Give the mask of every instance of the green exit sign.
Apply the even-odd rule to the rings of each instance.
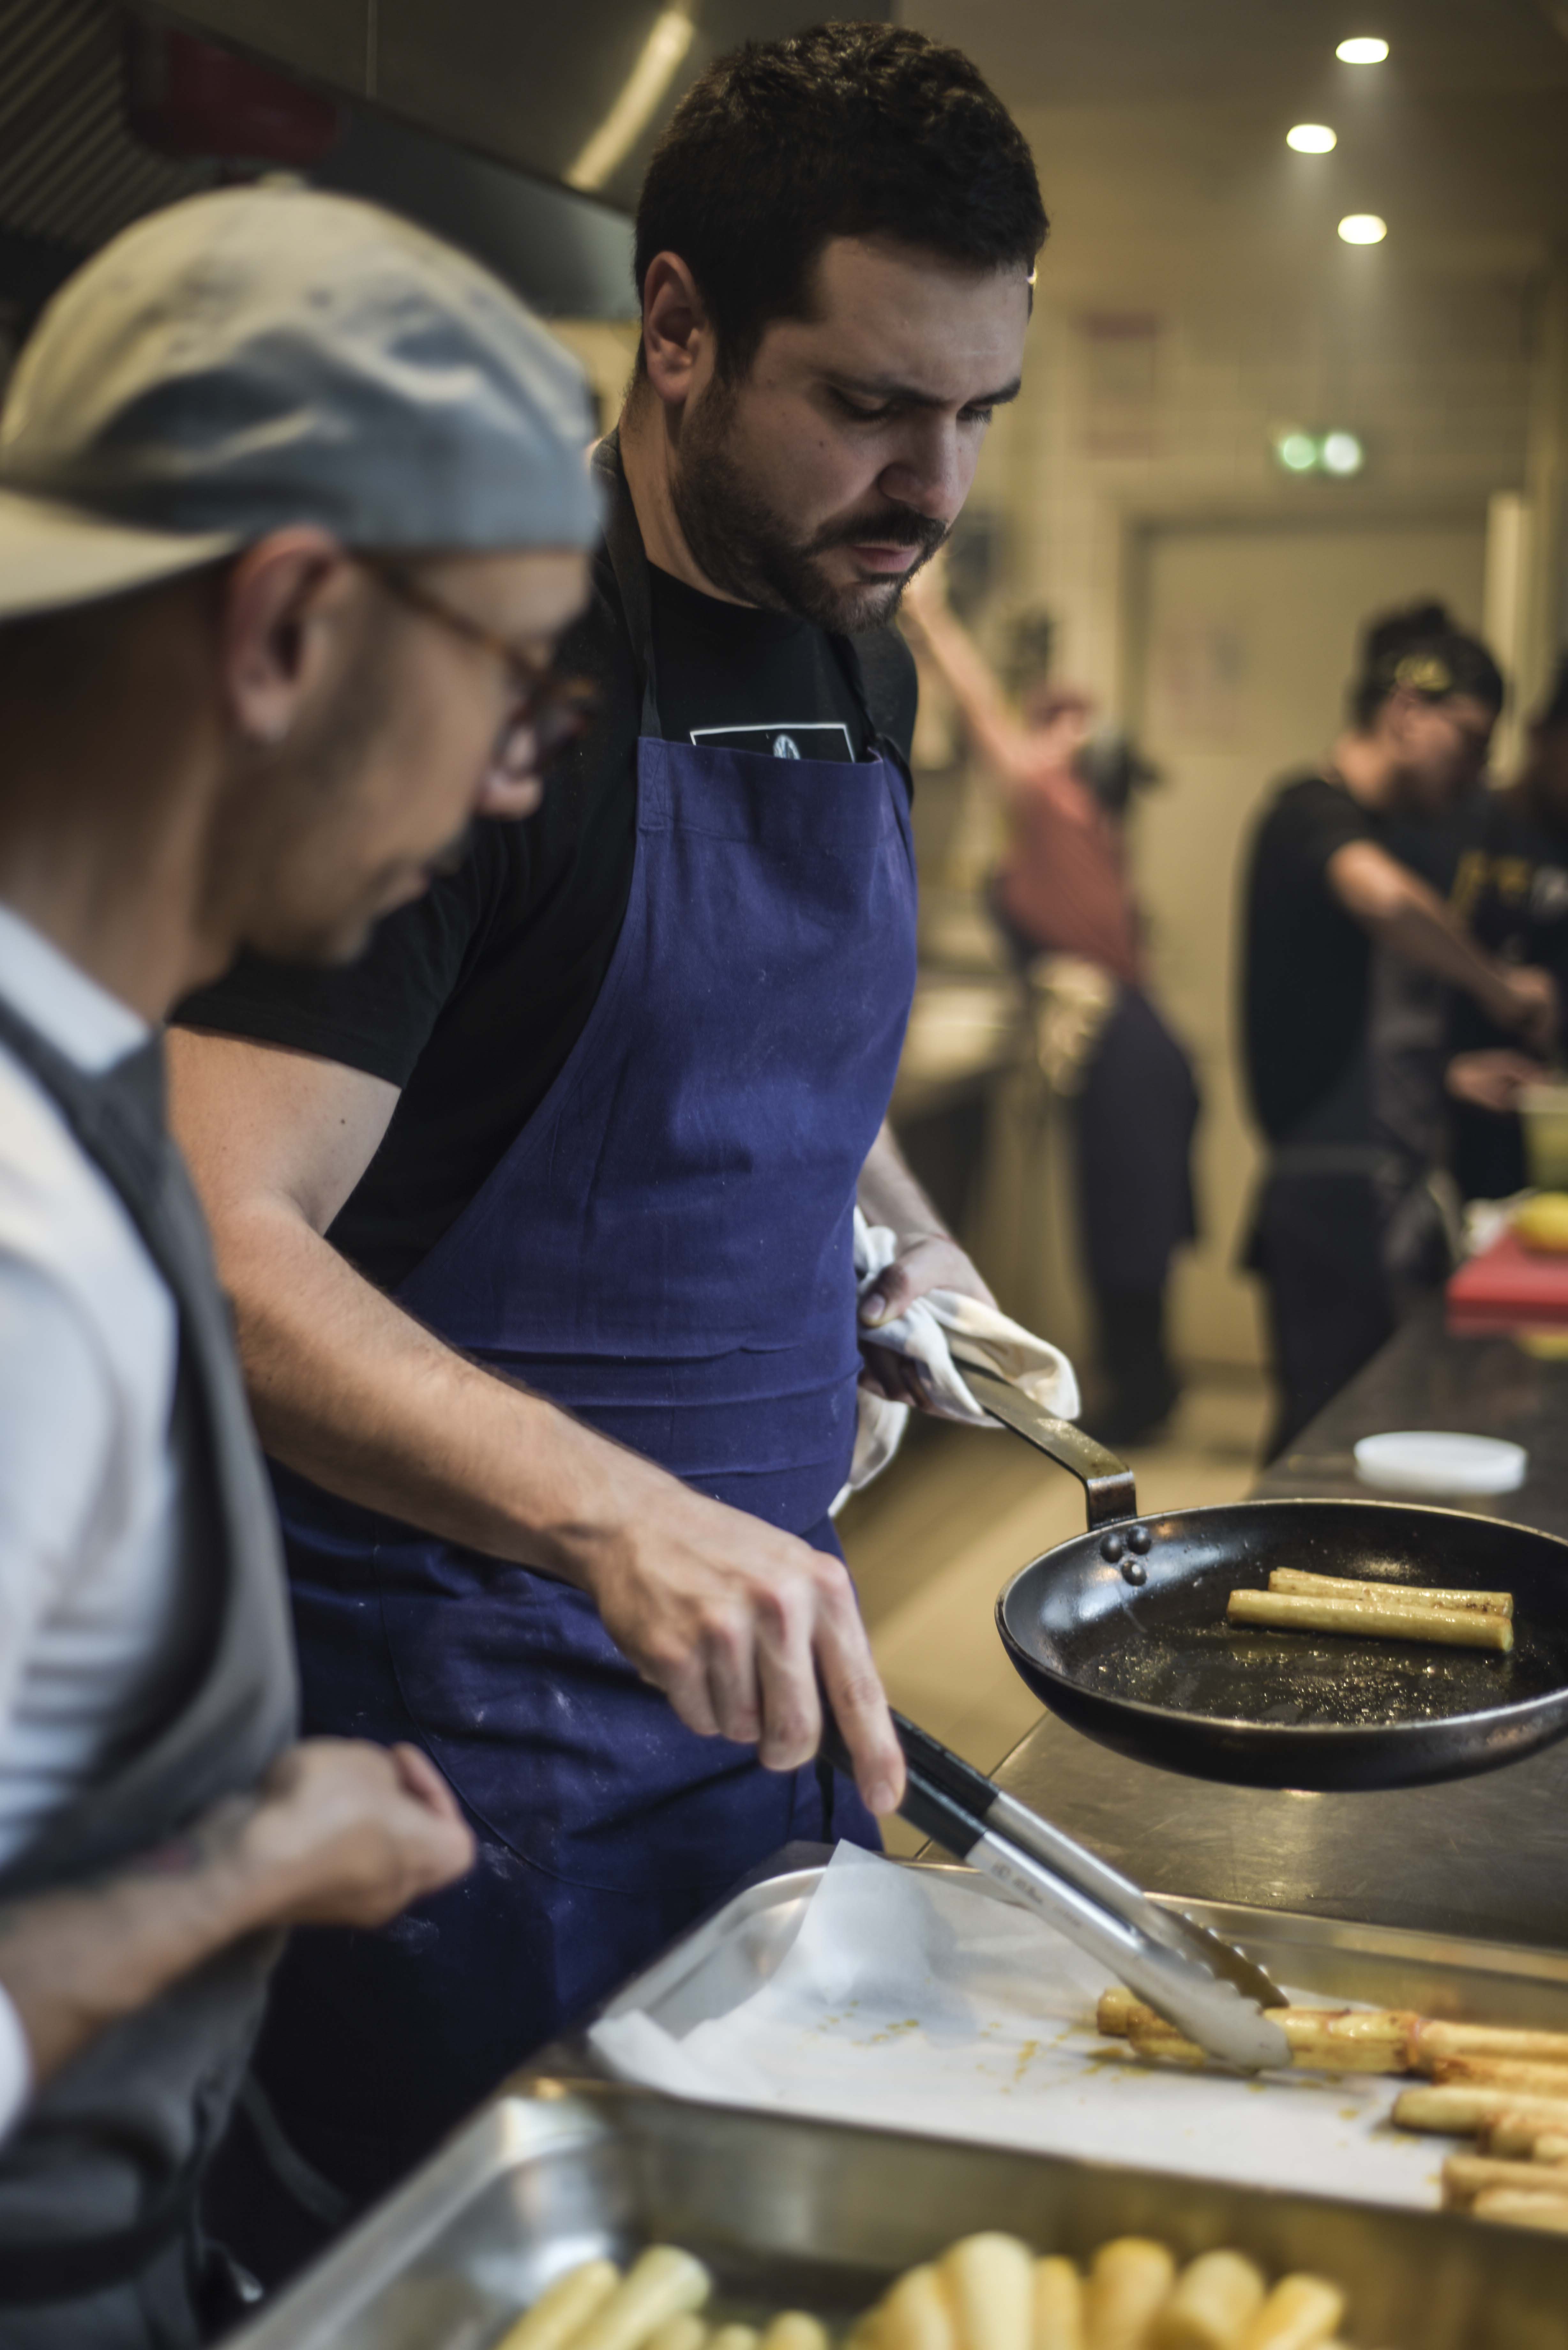
[[[1282,470],[1294,474],[1324,473],[1336,478],[1348,478],[1362,471],[1365,462],[1365,449],[1357,434],[1339,427],[1320,432],[1293,428],[1276,435],[1273,443],[1274,457]]]

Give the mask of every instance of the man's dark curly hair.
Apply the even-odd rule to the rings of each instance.
[[[1480,639],[1462,630],[1441,603],[1428,600],[1376,618],[1367,623],[1362,638],[1359,673],[1348,691],[1352,723],[1364,731],[1371,725],[1378,711],[1396,691],[1404,688],[1434,703],[1459,695],[1473,698],[1496,713],[1505,700],[1504,680],[1492,655]]]
[[[967,57],[913,31],[876,22],[825,23],[791,38],[746,46],[711,64],[681,101],[650,161],[638,209],[635,266],[639,297],[650,261],[663,250],[680,255],[692,272],[716,329],[722,370],[732,379],[744,373],[769,321],[809,315],[811,273],[826,244],[836,236],[883,234],[979,267],[1032,266],[1049,228],[1030,151],[1016,125]]]

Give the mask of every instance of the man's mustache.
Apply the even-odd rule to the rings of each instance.
[[[936,553],[949,536],[949,525],[905,508],[889,508],[874,515],[854,517],[829,525],[811,541],[805,552],[815,555],[841,546],[873,544],[888,546],[913,546],[928,558]]]

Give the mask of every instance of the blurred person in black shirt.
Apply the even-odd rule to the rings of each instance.
[[[1562,660],[1548,699],[1532,723],[1527,765],[1509,790],[1485,795],[1467,815],[1450,893],[1453,909],[1482,949],[1506,964],[1544,968],[1568,999],[1568,660]],[[1467,1198],[1507,1198],[1527,1181],[1521,1128],[1516,1107],[1521,1088],[1548,1076],[1547,1065],[1532,1057],[1470,998],[1461,997],[1453,1005],[1446,1083],[1453,1106],[1452,1164],[1460,1192]]]
[[[1423,603],[1370,624],[1350,699],[1349,722],[1324,768],[1285,780],[1254,834],[1245,884],[1242,1007],[1245,1066],[1251,1102],[1270,1149],[1246,1263],[1267,1283],[1280,1409],[1272,1451],[1282,1451],[1391,1335],[1394,1320],[1377,1180],[1384,1147],[1374,1125],[1372,1026],[1375,947],[1473,997],[1505,1035],[1543,1050],[1556,1032],[1557,990],[1544,972],[1505,965],[1475,942],[1438,891],[1399,852],[1398,825],[1437,819],[1479,781],[1503,696],[1502,678],[1485,646],[1459,629],[1441,605]]]

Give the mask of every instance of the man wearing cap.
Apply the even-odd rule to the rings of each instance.
[[[643,349],[619,432],[597,454],[608,519],[591,611],[566,653],[600,688],[601,721],[528,826],[483,832],[464,868],[385,926],[356,971],[291,978],[253,959],[182,1011],[175,1112],[216,1232],[263,1438],[277,1467],[310,1721],[420,1739],[460,1794],[481,1846],[473,1876],[387,1935],[322,1938],[285,1962],[256,2075],[294,2150],[352,2194],[385,2182],[511,2066],[792,1836],[874,1838],[903,1771],[828,1512],[850,1469],[861,1367],[851,1242],[856,1194],[898,1243],[867,1320],[939,1286],[985,1294],[883,1128],[914,983],[915,891],[908,772],[913,663],[888,625],[909,572],[941,542],[965,498],[992,407],[1016,391],[1044,210],[1025,143],[968,60],[913,33],[855,23],[748,48],[709,70],[682,102],[650,170],[637,228]],[[816,1769],[819,1675],[855,1761],[859,1790]]]
[[[578,370],[502,286],[452,252],[360,203],[271,190],[208,195],[139,224],[85,267],[57,298],[19,361],[0,421],[0,2336],[10,2350],[176,2350],[197,2342],[222,2266],[199,2250],[194,2197],[243,2073],[283,1927],[376,1927],[471,1865],[473,1840],[442,1777],[415,1744],[296,1738],[296,1681],[275,1520],[198,1208],[163,1125],[160,1023],[172,1001],[248,948],[322,963],[356,954],[378,917],[418,896],[478,812],[514,815],[537,804],[535,771],[562,701],[549,661],[557,632],[581,608],[598,512],[584,463],[588,411]]]

